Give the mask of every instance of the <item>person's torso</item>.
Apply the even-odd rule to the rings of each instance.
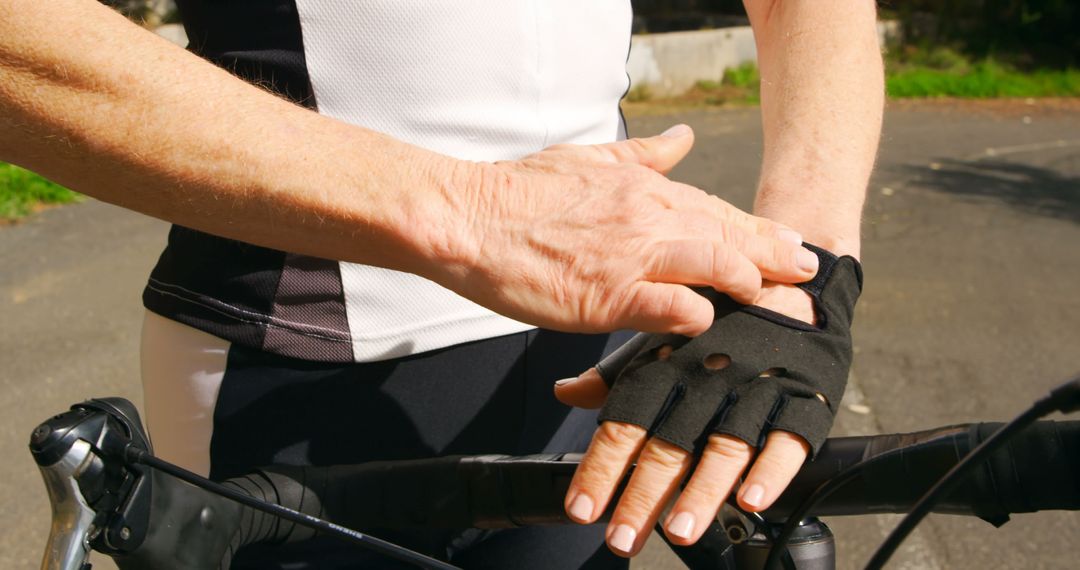
[[[482,161],[516,159],[556,143],[602,143],[625,137],[618,104],[628,87],[625,64],[630,38],[631,12],[628,0],[430,0],[242,1],[178,0],[193,51],[321,113],[457,158]],[[381,268],[303,257],[231,241],[176,227],[143,297],[149,309],[235,342],[294,357],[331,361],[378,361],[531,328],[495,314],[423,278]],[[315,152],[319,149],[297,148],[297,152]]]

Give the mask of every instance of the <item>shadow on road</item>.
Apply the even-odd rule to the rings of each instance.
[[[944,160],[927,166],[905,167],[919,186],[933,190],[958,195],[997,200],[1024,212],[1065,220],[1080,224],[1080,177],[1070,176],[1062,171],[1000,160],[985,159],[973,161]]]

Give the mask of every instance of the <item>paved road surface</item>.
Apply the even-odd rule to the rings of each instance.
[[[868,284],[856,318],[856,361],[846,402],[865,405],[870,413],[842,412],[835,434],[911,430],[955,422],[1006,419],[1069,373],[1080,370],[1080,117],[1076,110],[1039,110],[1039,106],[948,104],[895,104],[888,112],[883,146],[866,213],[864,259]],[[24,446],[31,428],[40,420],[90,395],[120,395],[139,400],[136,349],[141,312],[139,297],[143,281],[164,241],[165,224],[95,202],[49,210],[26,223],[0,229],[0,445],[8,460],[1,464],[0,567],[36,568],[49,522],[42,484]],[[977,520],[932,516],[909,543],[894,568],[1075,568],[1074,541],[1080,528],[1080,515],[1050,513],[1017,517],[999,531]],[[655,134],[675,122],[687,122],[697,129],[698,148],[672,175],[748,207],[755,179],[761,138],[754,108],[632,118],[632,134]],[[841,568],[861,566],[894,517],[829,521],[839,537]],[[635,564],[636,569],[674,568],[669,554],[655,540]]]

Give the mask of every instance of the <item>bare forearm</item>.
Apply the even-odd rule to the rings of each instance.
[[[42,3],[24,0],[0,0],[0,159],[26,166],[86,194],[154,216],[219,235],[294,252],[419,272],[419,258],[427,255],[416,239],[414,217],[419,217],[452,177],[455,161],[316,114],[248,84],[137,27],[93,1],[75,0]]]
[[[798,228],[806,240],[842,254],[859,255],[859,227],[862,206],[879,139],[884,96],[882,64],[875,26],[875,3],[866,0],[762,1],[746,0],[747,9],[755,30],[761,76],[762,108],[765,142],[761,180],[754,213]]]
[[[809,279],[809,270],[798,265],[799,246],[783,239],[778,224],[748,215],[696,189],[676,184],[656,172],[671,169],[694,143],[690,132],[600,145],[559,145],[519,160],[482,164],[454,160],[321,116],[273,96],[128,23],[93,0],[0,0],[0,160],[15,162],[95,197],[204,231],[286,251],[380,266],[419,274],[504,315],[542,326],[580,332],[635,328],[648,331],[701,332],[712,321],[712,305],[681,284],[709,284],[745,301],[755,299],[763,278],[792,283]]]

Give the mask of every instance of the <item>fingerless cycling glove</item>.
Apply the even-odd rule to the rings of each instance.
[[[695,338],[669,334],[639,335],[596,367],[611,389],[599,421],[618,421],[645,427],[653,435],[692,452],[699,450],[710,433],[729,434],[759,448],[768,432],[777,428],[804,437],[816,454],[828,434],[845,388],[852,357],[850,328],[856,302],[862,287],[861,267],[853,257],[837,257],[821,248],[805,244],[821,260],[814,280],[797,285],[812,296],[816,315],[815,326],[760,307],[742,305],[711,289],[698,290],[714,304],[715,321],[709,330]]]

